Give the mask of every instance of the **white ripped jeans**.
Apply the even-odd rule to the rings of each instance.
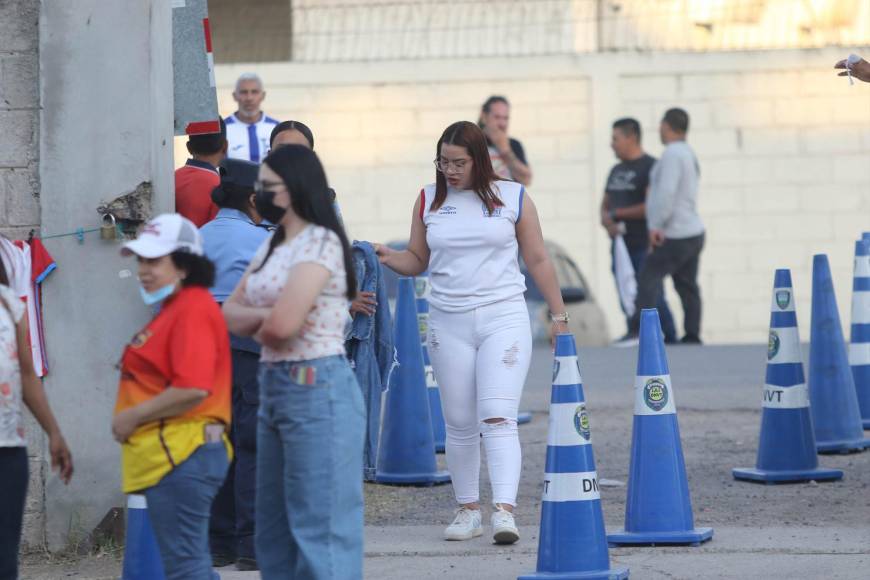
[[[456,499],[461,505],[479,501],[480,447],[481,438],[486,452],[494,503],[515,505],[521,470],[521,452],[516,421],[519,403],[531,360],[532,340],[528,310],[522,296],[460,313],[444,312],[430,305],[428,349],[439,391],[446,425],[446,456]],[[495,423],[485,423],[492,419],[503,419]]]

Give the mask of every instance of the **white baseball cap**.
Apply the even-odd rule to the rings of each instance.
[[[136,255],[141,257],[150,259],[163,257],[177,251],[187,252],[201,257],[204,253],[201,233],[191,221],[176,213],[160,215],[147,222],[140,232],[137,238],[124,244],[121,251],[124,256]]]

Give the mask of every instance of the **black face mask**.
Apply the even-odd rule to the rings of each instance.
[[[266,190],[258,189],[255,193],[255,207],[258,213],[267,221],[277,225],[284,216],[286,212],[286,208],[282,208],[274,204],[275,192]]]

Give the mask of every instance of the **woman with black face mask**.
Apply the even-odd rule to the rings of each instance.
[[[255,201],[258,213],[278,227],[268,242],[263,245],[223,309],[230,331],[239,336],[252,336],[263,346],[260,361],[260,405],[257,442],[256,552],[262,579],[292,578],[331,579],[362,577],[363,497],[361,480],[365,414],[361,392],[345,355],[344,338],[348,299],[352,299],[357,289],[349,244],[331,203],[325,173],[315,153],[302,145],[287,145],[273,151],[261,166]]]

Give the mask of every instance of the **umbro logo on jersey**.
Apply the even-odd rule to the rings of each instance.
[[[244,147],[244,144],[240,144],[233,147],[232,148],[233,152],[234,151],[238,150]]]
[[[456,215],[457,213],[457,208],[453,206],[444,206],[439,210],[438,215]]]

